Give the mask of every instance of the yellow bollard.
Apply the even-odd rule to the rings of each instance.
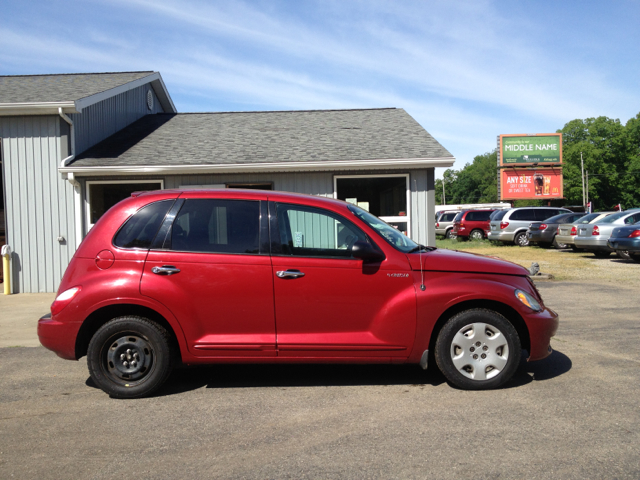
[[[9,245],[3,245],[1,251],[1,255],[3,259],[3,271],[4,295],[11,295],[11,272],[10,265],[11,249]]]

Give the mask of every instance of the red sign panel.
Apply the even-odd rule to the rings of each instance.
[[[523,170],[503,169],[501,173],[500,200],[531,199],[550,199],[563,198],[563,177],[561,169],[547,170]]]

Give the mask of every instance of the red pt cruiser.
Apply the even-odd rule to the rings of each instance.
[[[482,256],[421,246],[359,207],[337,200],[286,193],[235,190],[167,191],[136,193],[109,210],[93,227],[71,260],[49,314],[38,321],[40,343],[63,358],[76,360],[86,355],[91,378],[110,396],[130,399],[150,394],[166,380],[174,364],[317,362],[322,363],[414,363],[426,368],[433,359],[451,384],[466,389],[494,388],[509,380],[518,368],[522,348],[528,351],[530,360],[540,360],[551,354],[550,341],[558,326],[558,314],[545,307],[526,270],[518,265]]]

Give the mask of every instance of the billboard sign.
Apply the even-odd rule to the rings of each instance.
[[[562,134],[557,133],[553,134],[518,134],[500,135],[500,166],[521,166],[537,164],[540,165],[558,165],[562,163]]]
[[[534,170],[503,169],[500,173],[501,179],[500,200],[533,199],[552,199],[563,198],[563,176],[561,170],[546,169]]]

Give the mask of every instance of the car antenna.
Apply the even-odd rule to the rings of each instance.
[[[420,289],[425,292],[426,288],[424,284],[424,274],[422,262],[422,247],[419,243],[418,245],[419,249],[419,258],[420,266],[421,280]],[[418,213],[416,216],[416,223],[418,234],[419,236],[420,232],[419,219],[420,217]],[[418,190],[417,187],[417,179],[414,179],[415,190],[417,195]]]

